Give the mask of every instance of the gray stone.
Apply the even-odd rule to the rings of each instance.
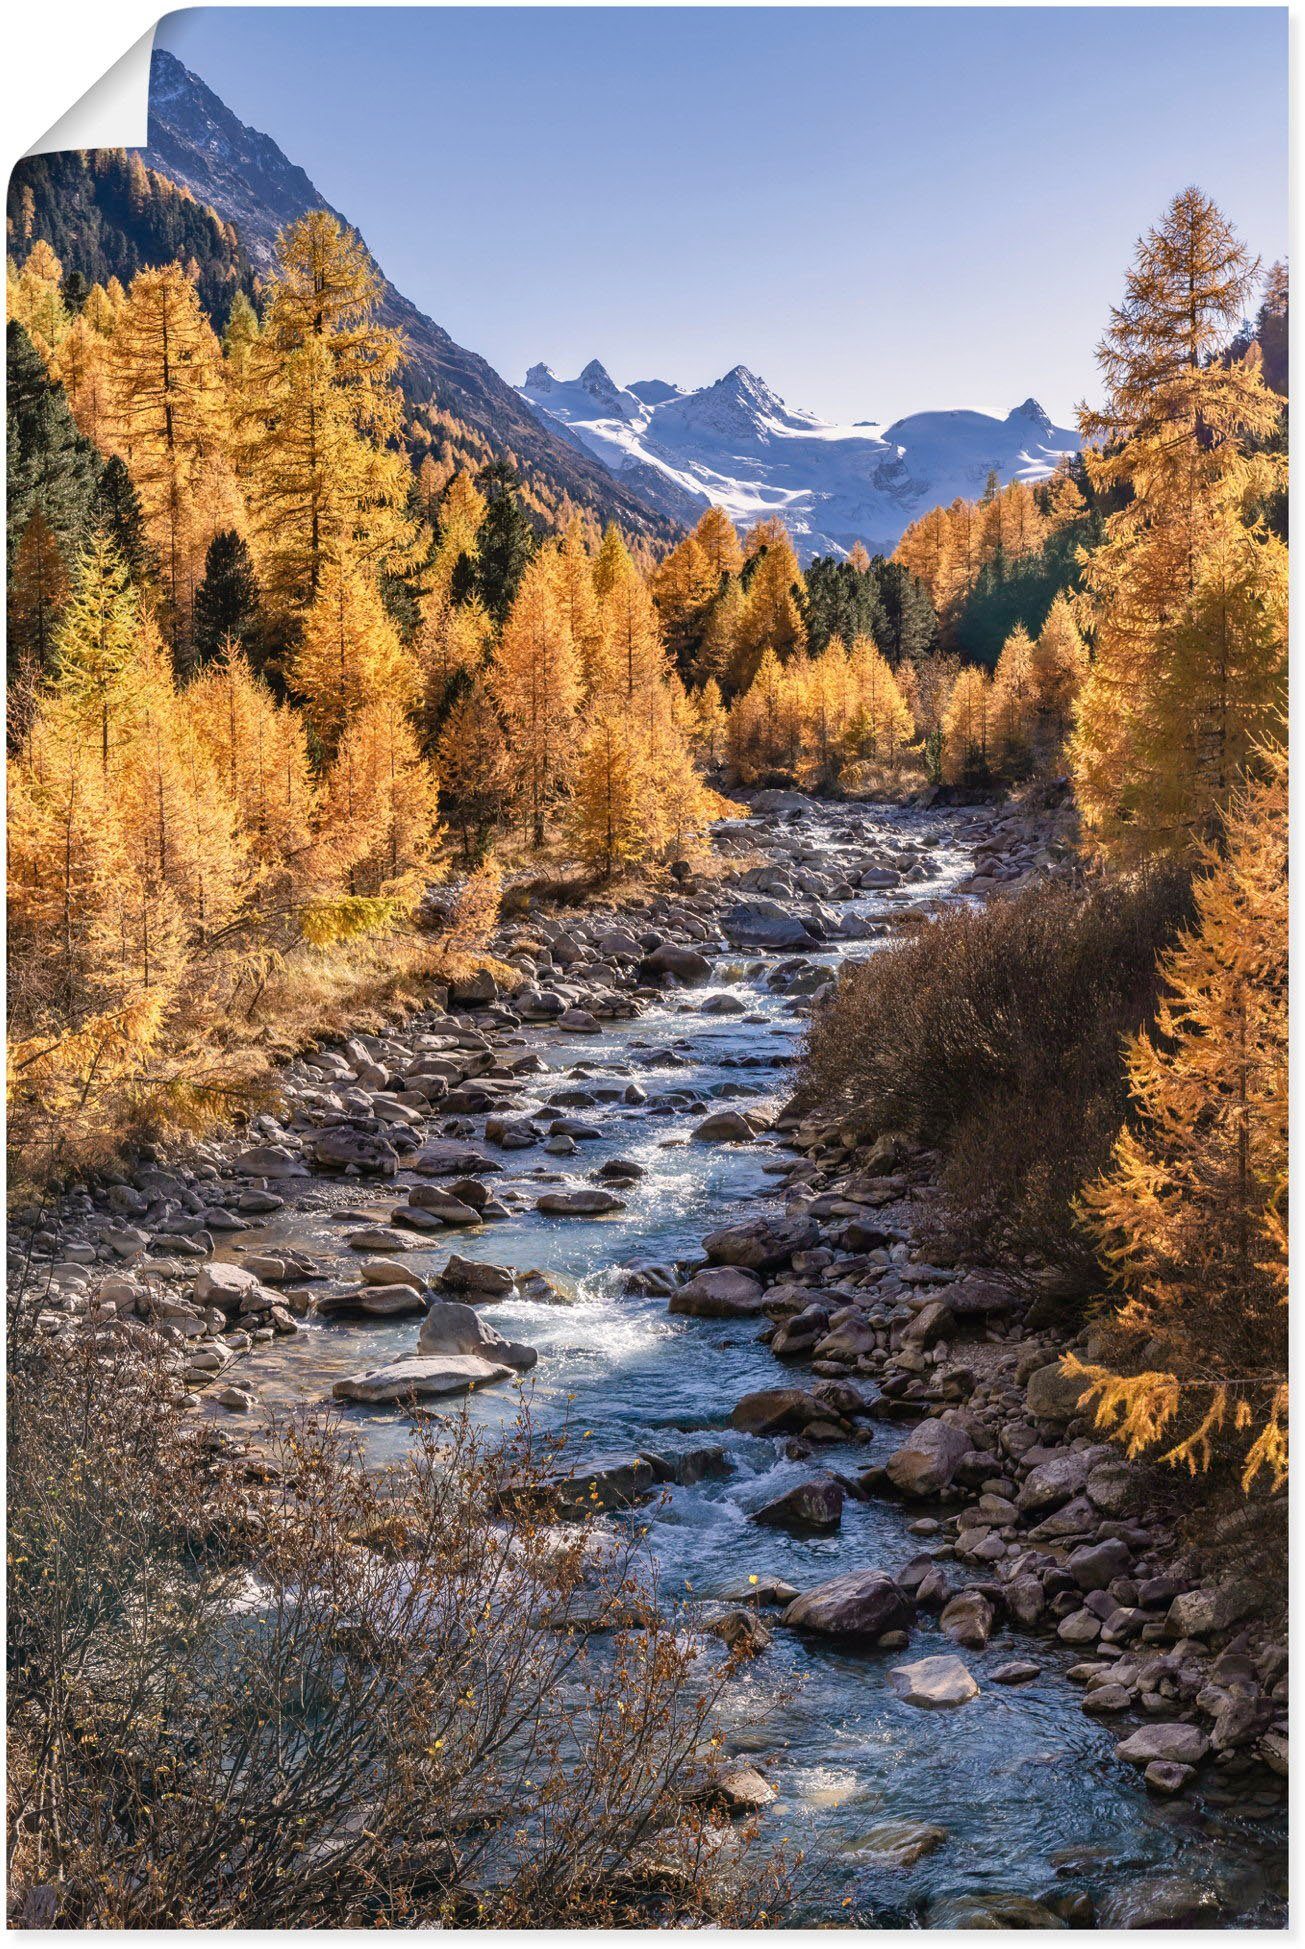
[[[908,1594],[883,1570],[869,1569],[836,1577],[797,1598],[783,1611],[783,1624],[822,1636],[854,1642],[873,1642],[890,1632],[909,1630],[914,1618],[914,1607]]]
[[[454,1290],[472,1292],[489,1298],[502,1298],[514,1290],[516,1275],[511,1268],[469,1259],[453,1253],[437,1276],[439,1284]]]
[[[335,1383],[332,1392],[337,1399],[370,1403],[417,1401],[460,1395],[475,1388],[512,1378],[512,1367],[475,1355],[434,1355],[414,1355],[370,1371],[343,1378]]]
[[[1155,1760],[1195,1766],[1204,1758],[1209,1746],[1208,1738],[1198,1727],[1179,1721],[1153,1723],[1145,1726],[1116,1746],[1116,1757],[1143,1768]]]
[[[795,1252],[806,1250],[819,1243],[819,1227],[814,1221],[800,1218],[788,1219],[757,1218],[740,1225],[723,1228],[709,1235],[703,1243],[708,1257],[713,1263],[743,1267],[758,1272],[776,1270],[789,1263]]]
[[[974,1590],[963,1590],[950,1599],[942,1611],[939,1620],[941,1630],[956,1643],[972,1649],[984,1649],[991,1635],[995,1619],[994,1607],[981,1592]]]
[[[755,1523],[796,1533],[830,1533],[840,1528],[844,1493],[838,1482],[816,1479],[798,1484],[755,1511],[750,1519]]]
[[[887,1477],[902,1494],[917,1497],[933,1497],[950,1484],[961,1458],[971,1450],[971,1438],[961,1427],[935,1419],[928,1419],[918,1425],[885,1463]]]
[[[980,1689],[969,1670],[960,1659],[946,1655],[936,1655],[891,1670],[888,1675],[888,1683],[897,1696],[906,1703],[923,1707],[951,1707],[961,1705],[978,1696]]]
[[[1062,1422],[1072,1419],[1079,1411],[1079,1403],[1086,1384],[1081,1377],[1068,1377],[1058,1359],[1039,1369],[1031,1375],[1026,1388],[1026,1400],[1029,1412],[1035,1419]]]
[[[612,1193],[601,1189],[584,1187],[568,1191],[542,1194],[536,1201],[536,1209],[545,1215],[568,1216],[599,1216],[626,1209],[624,1201]]]
[[[475,1354],[490,1361],[505,1364],[517,1371],[527,1371],[535,1365],[538,1357],[536,1350],[528,1345],[510,1342],[468,1305],[450,1301],[436,1301],[423,1318],[418,1338],[419,1354]]]

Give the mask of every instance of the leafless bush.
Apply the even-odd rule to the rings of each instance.
[[[712,1826],[713,1714],[731,1669],[663,1612],[636,1541],[603,1544],[592,1528],[561,1527],[517,1497],[504,1515],[488,1515],[505,1480],[558,1465],[524,1421],[507,1453],[488,1452],[464,1421],[419,1423],[409,1458],[379,1473],[364,1470],[336,1425],[307,1419],[276,1433],[258,1458],[231,1450],[178,1409],[167,1378],[137,1353],[54,1349],[25,1360],[10,1382],[10,1909],[18,1922],[77,1927],[599,1926],[640,1921],[754,1922],[783,1899],[779,1864],[754,1860],[746,1835]],[[619,1628],[636,1611],[647,1628]]]
[[[1156,956],[1191,912],[1187,882],[1174,873],[1153,873],[1128,882],[1102,882],[1086,889],[1042,885],[978,909],[958,909],[843,973],[834,999],[812,1021],[804,1067],[803,1095],[819,1105],[848,1113],[870,1133],[901,1131],[942,1153],[947,1221],[956,1242],[991,1252],[1036,1250],[1063,1262],[1083,1262],[1088,1250],[1069,1209],[1078,1188],[1103,1165],[1126,1109],[1122,1053],[1123,1039],[1151,1018],[1157,997]]]

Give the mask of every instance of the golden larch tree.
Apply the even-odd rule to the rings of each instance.
[[[1286,650],[1285,552],[1245,510],[1273,478],[1275,462],[1258,446],[1279,420],[1280,402],[1263,385],[1257,347],[1242,359],[1227,350],[1249,301],[1258,268],[1220,211],[1197,189],[1187,189],[1141,242],[1098,356],[1107,391],[1101,409],[1079,413],[1090,476],[1102,488],[1126,487],[1129,499],[1107,518],[1104,540],[1086,560],[1083,589],[1095,653],[1078,701],[1071,759],[1076,795],[1089,839],[1102,854],[1119,861],[1188,854],[1209,836],[1250,746],[1265,735],[1281,702]]]
[[[301,637],[290,660],[288,675],[292,688],[302,698],[305,716],[322,754],[334,754],[354,714],[379,700],[393,700],[404,710],[415,702],[421,682],[415,659],[405,650],[385,609],[373,577],[357,565],[332,561],[325,567],[318,594],[304,620]]]
[[[498,644],[492,678],[494,693],[508,729],[511,756],[520,785],[520,800],[536,846],[543,845],[546,815],[568,774],[578,732],[577,713],[581,696],[580,665],[561,591],[561,561],[556,546],[541,549],[525,570]]]
[[[1073,1361],[1097,1401],[1098,1420],[1138,1453],[1164,1445],[1163,1459],[1196,1470],[1208,1465],[1219,1441],[1242,1441],[1247,1486],[1263,1468],[1276,1488],[1287,1470],[1287,1320],[1288,805],[1285,750],[1275,744],[1258,754],[1263,775],[1240,788],[1230,804],[1220,851],[1205,854],[1205,871],[1196,884],[1196,924],[1163,960],[1164,993],[1154,1031],[1134,1038],[1128,1060],[1131,1110],[1108,1169],[1084,1195],[1084,1209],[1125,1299],[1117,1324],[1124,1352],[1118,1372]]]

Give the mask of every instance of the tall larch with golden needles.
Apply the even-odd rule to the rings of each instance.
[[[207,544],[219,527],[234,525],[240,511],[225,452],[226,430],[219,344],[199,303],[194,285],[177,264],[139,272],[128,290],[126,306],[110,341],[111,443],[126,462],[141,503],[147,536],[158,554],[173,643],[186,639],[194,593]]]
[[[1099,1420],[1137,1453],[1163,1448],[1162,1459],[1197,1472],[1223,1448],[1239,1443],[1246,1486],[1263,1470],[1276,1488],[1287,1472],[1287,1184],[1288,812],[1285,750],[1274,744],[1259,753],[1259,776],[1239,789],[1229,807],[1220,852],[1208,851],[1196,887],[1197,923],[1162,963],[1165,989],[1154,1032],[1138,1035],[1129,1049],[1130,1116],[1116,1144],[1110,1168],[1086,1192],[1083,1207],[1123,1294],[1118,1369],[1070,1363],[1092,1388]]]
[[[1006,778],[1021,778],[1032,764],[1037,696],[1034,669],[1034,644],[1021,623],[1007,637],[999,656],[993,679],[993,731],[995,764]]]
[[[374,571],[410,561],[420,536],[407,511],[409,468],[397,446],[402,401],[394,379],[403,351],[401,335],[375,321],[380,280],[359,239],[325,211],[313,211],[282,233],[262,331],[250,351],[250,371],[238,425],[238,448],[262,583],[272,604],[294,615],[315,598],[329,561],[345,551]]]
[[[577,713],[581,696],[581,668],[560,590],[561,567],[557,548],[551,545],[540,550],[525,571],[503,629],[492,674],[494,692],[508,728],[511,750],[520,783],[520,801],[536,846],[543,845],[546,816],[568,774],[578,734]]]
[[[438,782],[433,766],[422,757],[402,704],[391,695],[368,702],[352,717],[324,783],[322,821],[325,836],[346,873],[349,893],[368,899],[407,903],[416,893],[437,838]]]
[[[632,733],[626,715],[614,702],[602,705],[579,746],[570,812],[571,833],[583,859],[606,880],[646,857],[651,848],[650,822],[655,815],[656,795],[644,764],[639,741]]]
[[[394,699],[403,710],[415,703],[421,683],[418,668],[411,654],[403,647],[383,605],[374,580],[364,568],[334,560],[325,566],[317,597],[305,617],[301,637],[290,661],[288,675],[292,688],[303,701],[304,712],[321,754],[334,754],[354,713],[376,701]]]
[[[738,533],[725,511],[716,504],[709,506],[699,520],[693,532],[694,539],[701,550],[708,568],[719,584],[720,578],[726,575],[738,575],[743,567],[743,549]]]
[[[986,782],[991,774],[993,755],[993,702],[991,681],[986,670],[974,665],[964,665],[956,676],[942,721],[941,734],[941,770],[947,783],[973,784]]]
[[[1161,223],[1140,241],[1122,302],[1097,353],[1107,391],[1102,408],[1079,413],[1091,478],[1102,488],[1126,487],[1129,500],[1107,518],[1104,540],[1085,563],[1084,592],[1095,655],[1079,699],[1071,756],[1076,795],[1089,838],[1100,852],[1118,861],[1189,854],[1209,833],[1255,743],[1267,734],[1283,696],[1286,644],[1286,551],[1247,511],[1272,478],[1274,461],[1254,448],[1277,423],[1281,403],[1264,387],[1256,348],[1244,359],[1226,353],[1255,287],[1257,265],[1214,204],[1194,187],[1177,196]]]
[[[1063,592],[1057,594],[1033,645],[1032,672],[1035,707],[1049,732],[1054,753],[1059,753],[1069,728],[1072,710],[1088,669],[1088,653],[1069,600]]]

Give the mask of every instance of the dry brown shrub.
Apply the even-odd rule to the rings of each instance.
[[[20,1924],[72,1927],[575,1926],[766,1921],[785,1897],[783,1864],[754,1855],[746,1835],[717,1825],[702,1795],[718,1762],[713,1719],[731,1668],[714,1640],[706,1651],[663,1606],[637,1531],[606,1541],[586,1526],[560,1527],[530,1498],[490,1516],[504,1482],[559,1466],[558,1445],[535,1438],[524,1416],[506,1450],[490,1452],[463,1420],[419,1420],[406,1460],[379,1472],[363,1470],[338,1424],[307,1418],[274,1431],[262,1454],[240,1455],[178,1409],[173,1385],[143,1347],[115,1339],[93,1347],[29,1343],[10,1381],[9,1818],[11,1913]],[[646,1629],[618,1628],[632,1607],[648,1618]]]
[[[1089,1249],[1070,1208],[1075,1193],[1105,1162],[1127,1107],[1122,1041],[1152,1018],[1157,996],[1156,958],[1191,912],[1188,882],[1176,873],[1155,873],[1086,887],[1040,885],[979,909],[957,908],[842,973],[833,1001],[813,1016],[802,1075],[804,1099],[847,1115],[870,1135],[900,1131],[941,1152],[947,1229],[954,1243],[995,1255],[1036,1251],[1065,1264],[1091,1264]]]

